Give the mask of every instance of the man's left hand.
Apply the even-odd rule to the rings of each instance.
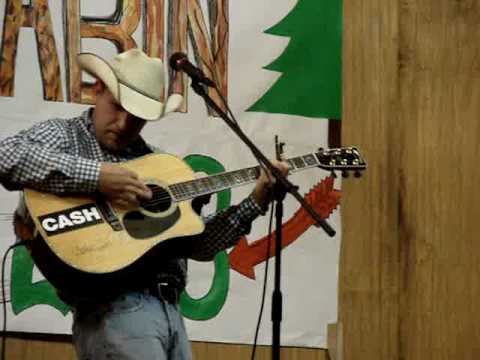
[[[257,180],[255,188],[252,194],[255,201],[262,209],[266,209],[266,208],[271,200],[271,192],[272,188],[275,184],[276,180],[274,176],[267,170],[262,169],[260,175]],[[288,176],[289,167],[288,163],[284,161],[273,160],[271,164],[283,174],[281,175]]]

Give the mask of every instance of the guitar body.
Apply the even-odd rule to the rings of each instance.
[[[204,225],[200,217],[192,209],[190,201],[176,202],[167,186],[182,181],[194,180],[194,173],[186,163],[172,155],[164,154],[152,154],[120,164],[137,173],[154,194],[153,198],[144,205],[133,208],[116,208],[100,197],[61,196],[25,189],[25,201],[31,217],[40,236],[35,237],[32,247],[32,254],[37,265],[47,279],[60,290],[66,285],[58,277],[68,278],[68,282],[75,283],[75,277],[82,282],[96,279],[100,287],[117,278],[121,282],[128,270],[140,266],[135,262],[147,254],[152,254],[159,245],[169,239],[176,238],[176,247],[181,247],[182,238],[188,241],[188,237],[201,233],[204,229]]]

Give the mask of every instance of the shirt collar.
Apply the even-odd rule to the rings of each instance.
[[[148,154],[153,152],[151,148],[140,135],[137,140],[132,144],[120,152],[114,154],[117,155],[121,155],[131,157],[136,157]],[[93,112],[94,108],[90,106],[90,108],[84,111],[81,116],[89,133],[96,139],[95,129],[93,122]],[[104,149],[103,149],[103,151],[109,151]]]

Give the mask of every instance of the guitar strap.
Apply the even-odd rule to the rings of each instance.
[[[18,205],[14,213],[13,220],[14,232],[18,239],[22,241],[33,240],[39,235],[39,233],[35,226],[33,221],[26,207],[23,193],[21,193]]]

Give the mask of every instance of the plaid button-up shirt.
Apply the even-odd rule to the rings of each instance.
[[[116,163],[133,159],[154,151],[153,147],[145,143],[141,138],[121,153],[113,153],[101,147],[96,139],[90,109],[78,117],[70,119],[53,119],[38,123],[34,126],[0,142],[0,182],[9,190],[21,190],[25,187],[30,187],[38,190],[57,194],[94,193],[97,189],[101,162]],[[240,236],[250,231],[251,223],[262,211],[251,197],[247,197],[238,205],[232,206],[217,214],[204,219],[206,228],[189,257],[199,260],[208,260],[220,251],[236,244]],[[158,270],[159,278],[173,278],[180,289],[186,285],[187,259],[173,259],[160,264]],[[22,199],[19,208],[25,208]]]

